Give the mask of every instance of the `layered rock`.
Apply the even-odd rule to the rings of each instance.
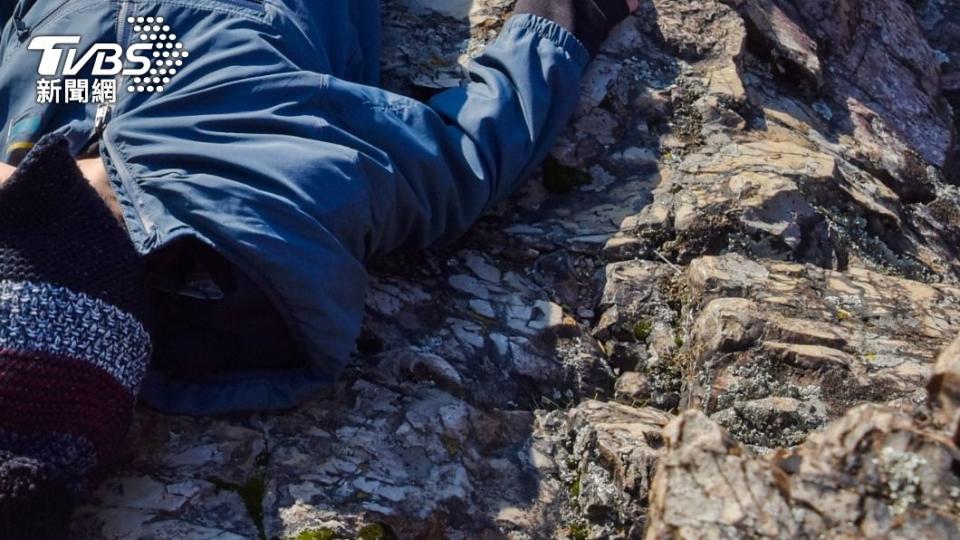
[[[544,431],[560,437],[550,442],[555,461],[566,465],[559,476],[567,484],[566,507],[561,507],[559,526],[554,533],[597,538],[636,538],[642,535],[646,521],[646,505],[656,465],[664,447],[661,432],[672,416],[653,408],[639,408],[596,401],[586,401],[557,419],[556,412],[544,419],[542,431],[536,435],[540,439]]]
[[[741,46],[710,47],[712,61],[694,63],[679,70],[675,85],[653,95],[667,104],[644,117],[647,123],[659,115],[670,123],[658,142],[662,156],[659,182],[651,204],[622,223],[621,232],[607,245],[607,256],[655,258],[657,253],[684,264],[696,256],[735,250],[751,256],[793,260],[842,269],[861,258],[869,267],[923,280],[957,280],[957,191],[944,183],[942,167],[955,147],[951,113],[940,83],[939,66],[908,6],[899,0],[883,3],[801,2],[729,1],[745,18],[732,17],[727,10],[701,2],[680,9],[668,2],[651,2],[667,51],[686,50],[693,38],[681,30],[708,20],[698,31],[709,36],[736,36]],[[723,93],[704,81],[726,80],[727,68],[717,68],[718,57],[739,70],[742,87]]]
[[[928,386],[931,401],[937,412],[937,419],[948,432],[952,432],[954,442],[960,445],[960,337],[946,349],[941,354],[934,369],[934,373]]]
[[[685,403],[709,412],[731,410],[717,415],[717,419],[748,443],[774,446],[798,444],[804,434],[859,403],[876,402],[908,405],[922,403],[938,351],[953,338],[960,321],[960,287],[928,285],[856,269],[843,273],[790,263],[760,264],[732,255],[718,258],[707,257],[692,262],[687,271],[691,294],[703,304],[691,328],[690,369]],[[787,398],[791,401],[769,401],[769,397]]]
[[[866,161],[891,174],[902,195],[916,192],[917,170],[924,162],[938,166],[945,165],[953,143],[951,113],[942,92],[940,60],[927,42],[910,6],[901,0],[883,0],[867,3],[844,0],[730,0],[745,16],[757,33],[758,46],[770,47],[775,67],[785,76],[807,83],[809,96],[823,99],[825,115],[853,157]],[[919,158],[912,161],[907,150],[915,152]],[[890,153],[891,145],[899,151]]]
[[[687,412],[676,419],[664,430],[667,450],[660,460],[651,491],[648,539],[663,538],[952,538],[960,534],[960,480],[953,470],[960,451],[941,434],[920,428],[909,416],[891,409],[871,405],[858,407],[798,448],[764,457],[753,456],[701,412]]]

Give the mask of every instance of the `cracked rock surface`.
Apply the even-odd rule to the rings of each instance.
[[[911,418],[898,411],[874,405],[864,405],[851,410],[842,418],[795,449],[779,451],[767,457],[754,456],[732,439],[700,411],[688,411],[677,418],[664,430],[668,450],[661,459],[651,492],[650,523],[645,538],[863,538],[955,538],[960,532],[957,522],[960,482],[951,470],[960,455],[948,439],[917,427]]]
[[[511,201],[494,210],[463,240],[443,250],[375,262],[364,330],[354,360],[334,396],[316,399],[288,412],[195,419],[139,411],[124,465],[75,514],[72,537],[229,539],[426,538],[600,539],[669,538],[960,537],[960,317],[960,184],[957,135],[960,101],[960,5],[949,0],[648,0],[608,40],[583,83],[579,110],[543,167]],[[512,0],[392,0],[385,2],[384,77],[387,87],[421,99],[463,82],[463,64],[495,35],[512,8]]]

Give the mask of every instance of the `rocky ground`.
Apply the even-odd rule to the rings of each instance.
[[[462,243],[424,256],[378,261],[360,351],[336,395],[283,414],[200,419],[168,417],[141,410],[127,462],[75,515],[75,538],[316,539],[343,538],[795,538],[840,537],[959,538],[960,525],[960,341],[948,348],[960,329],[960,169],[958,127],[960,104],[960,4],[952,0],[649,0],[608,42],[582,87],[582,106],[544,168],[513,201],[494,211]],[[494,35],[513,5],[511,0],[393,0],[388,3],[385,69],[388,86],[421,98],[462,81],[461,64]]]

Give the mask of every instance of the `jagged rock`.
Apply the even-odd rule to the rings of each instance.
[[[627,372],[618,378],[615,387],[615,396],[620,400],[630,404],[646,403],[650,401],[652,397],[652,390],[650,382],[646,376],[637,372]]]
[[[863,406],[854,409],[796,450],[778,452],[767,458],[756,457],[728,437],[721,428],[700,412],[688,412],[672,421],[664,431],[668,450],[661,456],[650,494],[650,512],[646,538],[953,538],[960,534],[960,481],[955,466],[960,453],[950,441],[915,424],[908,416],[896,411],[875,406]]]
[[[593,330],[593,335],[602,340],[620,342],[635,342],[640,346],[621,357],[613,354],[615,365],[629,371],[641,367],[648,362],[657,362],[670,354],[673,333],[672,329],[678,322],[678,314],[671,307],[671,281],[676,274],[674,269],[662,264],[644,261],[613,263],[606,268],[604,287],[599,306],[601,313],[600,320]],[[641,347],[646,349],[646,354],[640,352]]]
[[[717,0],[709,0],[693,3],[676,0],[652,0],[642,8],[647,12],[640,15],[653,19],[657,26],[657,31],[673,53],[684,60],[697,66],[696,70],[711,75],[701,81],[706,90],[707,99],[700,103],[692,104],[700,113],[710,111],[722,116],[722,112],[711,106],[721,99],[737,102],[745,98],[745,92],[742,81],[737,72],[737,58],[742,51],[746,40],[746,31],[743,22],[734,12]]]
[[[737,434],[737,439],[745,444],[769,447],[784,447],[797,445],[805,440],[808,433],[824,426],[827,419],[823,403],[819,401],[812,403],[788,397],[770,397],[760,399],[736,402],[733,406],[712,415],[712,419],[729,431]]]
[[[698,318],[692,331],[695,338],[693,349],[698,358],[702,358],[705,365],[713,365],[713,356],[722,353],[748,349],[760,339],[764,328],[762,321],[758,319],[759,306],[754,301],[744,298],[717,298],[707,304]]]
[[[558,462],[567,463],[565,477],[569,485],[568,494],[572,510],[568,528],[581,532],[588,538],[640,538],[644,527],[646,510],[646,502],[655,465],[663,446],[661,431],[670,419],[669,415],[653,408],[636,408],[618,404],[586,400],[568,413],[559,432],[567,437],[554,447]]]
[[[645,538],[698,538],[751,536],[776,536],[781,529],[780,516],[792,517],[779,488],[784,475],[764,462],[751,460],[743,449],[725,434],[721,428],[699,412],[687,412],[671,422],[665,431],[667,450],[659,462],[651,493],[649,519]],[[790,537],[796,530],[786,529],[783,537]]]
[[[953,434],[954,441],[960,445],[960,337],[942,352],[935,366],[933,375],[928,386],[931,401],[941,415],[941,420]]]
[[[954,133],[960,133],[960,100],[960,3],[938,0],[917,0],[912,2],[920,25],[933,49],[935,59],[939,62],[942,72],[942,84],[945,96],[953,107]],[[955,184],[960,184],[960,145],[955,144],[951,161],[944,166],[944,173]]]
[[[620,232],[607,242],[605,253],[614,259],[666,257],[683,265],[698,256],[736,250],[751,257],[785,259],[842,269],[853,263],[915,279],[956,281],[960,274],[956,247],[960,241],[959,195],[942,181],[955,167],[939,168],[956,149],[950,112],[939,85],[939,67],[910,9],[900,0],[888,0],[859,7],[858,2],[779,0],[729,0],[749,21],[745,29],[731,30],[742,23],[725,8],[702,2],[680,8],[669,2],[652,2],[653,18],[669,52],[721,58],[738,69],[746,89],[716,98],[711,114],[693,105],[716,93],[702,82],[722,71],[715,63],[693,62],[683,66],[667,97],[671,104],[666,111],[652,110],[652,116],[669,122],[669,130],[659,141],[662,152],[660,179],[651,204],[623,221]],[[750,46],[716,46],[713,38],[696,43],[680,26],[711,36],[746,36]],[[794,87],[806,72],[814,88],[809,92],[787,92],[783,88]],[[834,4],[836,17],[821,23]],[[778,56],[771,61],[763,55],[772,49]],[[951,16],[960,9],[949,7]]]
[[[648,404],[666,410],[673,410],[679,402],[680,376],[675,360],[678,350],[678,328],[681,322],[682,292],[676,288],[679,269],[673,266],[645,261],[612,263],[606,269],[604,287],[599,304],[602,314],[592,334],[602,340],[612,366],[628,373],[637,371],[637,375],[626,375],[629,381],[633,376],[643,380],[648,389]],[[629,382],[619,382],[621,390]]]
[[[286,537],[334,521],[341,523],[340,534],[350,534],[369,521],[386,522],[401,538],[440,530],[444,536],[472,536],[502,529],[534,530],[543,525],[541,506],[550,507],[550,482],[541,481],[554,466],[547,459],[532,459],[533,408],[566,403],[581,396],[609,395],[612,383],[609,370],[593,340],[529,278],[471,250],[449,256],[442,265],[409,273],[410,265],[398,260],[396,267],[382,268],[373,281],[367,332],[376,337],[382,351],[359,362],[342,383],[343,392],[333,400],[319,401],[282,416],[272,417],[268,435],[271,450],[266,469],[265,527],[268,537]]]
[[[764,447],[789,446],[802,442],[807,433],[863,402],[920,403],[925,399],[925,387],[938,351],[953,337],[960,320],[960,288],[944,285],[928,285],[858,269],[838,272],[807,265],[773,262],[759,263],[733,254],[695,259],[679,277],[674,266],[644,260],[609,264],[601,305],[603,313],[595,330],[615,364],[638,373],[624,375],[616,385],[621,396],[629,396],[637,381],[644,381],[643,395],[649,386],[649,404],[669,410],[677,404],[665,400],[671,393],[681,389],[682,406],[699,407],[714,416],[742,442]]]
[[[927,285],[855,269],[843,273],[788,263],[757,263],[736,255],[696,259],[686,270],[691,295],[704,303],[692,326],[690,378],[686,382],[683,402],[711,413],[742,442],[771,447],[798,444],[805,434],[859,403],[903,401],[919,403],[925,399],[924,387],[932,372],[935,357],[960,323],[960,289],[951,286]],[[771,401],[767,398],[789,398]]]
[[[809,262],[823,267],[844,268],[855,257],[879,271],[892,270],[913,279],[955,281],[960,274],[955,248],[960,216],[950,210],[960,200],[949,188],[929,197],[927,206],[914,206],[877,177],[855,165],[837,146],[815,131],[819,123],[814,112],[791,111],[792,117],[775,110],[794,105],[779,97],[774,104],[758,94],[757,105],[763,108],[766,126],[763,131],[735,132],[706,139],[702,145],[671,155],[660,184],[654,191],[652,204],[622,222],[621,231],[606,243],[606,255],[617,258],[637,256],[653,260],[663,255],[684,265],[697,256],[733,250],[752,256]],[[911,186],[927,185],[931,191],[940,183],[925,184],[926,173],[910,177]],[[913,233],[907,223],[924,230],[924,234]]]
[[[895,184],[902,196],[915,192],[916,179],[906,149],[916,152],[929,164],[944,166],[953,142],[949,108],[941,93],[939,62],[925,39],[909,5],[902,0],[881,0],[865,3],[848,0],[729,0],[747,16],[757,30],[785,62],[778,66],[781,71],[798,78],[805,74],[812,77],[813,89],[832,104],[837,125],[848,135],[847,145],[853,153],[878,164],[897,178]]]
[[[266,440],[256,424],[242,425],[219,419],[166,417],[142,411],[136,418],[128,451],[129,456],[124,470],[104,482],[93,496],[76,510],[71,538],[253,538],[257,536],[259,525],[248,510],[247,503],[258,504],[263,492],[262,468],[266,450]]]
[[[385,4],[384,16],[383,53],[384,85],[388,88],[418,97],[426,97],[444,89],[458,86],[464,77],[466,64],[485,44],[496,36],[499,28],[512,8],[514,0],[486,0],[479,2],[467,0],[389,0]],[[411,32],[410,28],[430,28],[429,32]]]
[[[825,221],[803,195],[793,177],[802,177],[808,182],[824,183],[833,181],[837,172],[833,158],[791,142],[767,142],[731,143],[716,147],[709,146],[685,157],[674,167],[674,173],[654,192],[655,202],[639,215],[634,223],[624,223],[624,230],[608,244],[608,253],[617,256],[629,253],[650,257],[656,248],[675,260],[684,263],[705,252],[715,252],[730,244],[731,238],[740,235],[749,239],[752,251],[769,256],[794,257],[830,267],[834,256]],[[626,238],[637,238],[632,244]]]
[[[934,51],[934,56],[940,64],[943,72],[942,84],[945,91],[952,94],[953,99],[960,99],[960,69],[960,7],[954,2],[948,2],[940,0],[920,0],[912,2],[917,12],[919,23]]]

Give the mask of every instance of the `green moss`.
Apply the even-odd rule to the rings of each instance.
[[[553,157],[549,157],[544,161],[543,172],[543,179],[544,185],[549,192],[562,194],[574,191],[577,187],[589,184],[592,180],[589,174],[583,171],[564,165]]]
[[[588,536],[588,532],[586,527],[581,524],[573,524],[568,527],[568,533],[571,540],[587,540]]]
[[[445,435],[441,436],[441,440],[448,453],[452,457],[456,457],[460,453],[461,449],[460,444],[458,440],[452,437]]]
[[[263,508],[262,503],[265,493],[266,488],[264,475],[256,475],[240,486],[237,491],[243,500],[247,509],[255,521],[259,524],[263,519]]]
[[[674,337],[674,343],[677,348],[682,348],[685,342],[684,337],[680,334],[675,334]]]
[[[570,494],[571,498],[575,499],[579,497],[581,490],[581,482],[578,477],[571,486],[570,489]]]
[[[241,484],[231,483],[215,477],[208,478],[208,481],[215,485],[218,489],[223,490],[232,491],[238,494],[243,501],[248,514],[257,526],[260,539],[266,538],[263,528],[263,500],[266,488],[265,475],[262,470]]]
[[[358,531],[357,538],[359,540],[397,540],[397,537],[393,530],[387,525],[383,523],[372,523],[363,527]]]
[[[323,528],[319,529],[312,529],[304,530],[291,540],[334,540],[336,537],[336,533],[332,530],[328,528]]]
[[[634,336],[638,341],[645,342],[650,335],[652,331],[652,322],[649,320],[644,320],[636,323],[633,327],[632,332]]]

